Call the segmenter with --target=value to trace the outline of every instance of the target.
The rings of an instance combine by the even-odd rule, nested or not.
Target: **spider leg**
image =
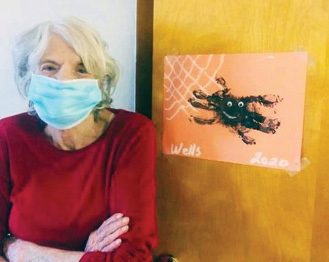
[[[283,100],[283,99],[276,95],[266,95],[262,96],[258,95],[260,96],[252,96],[244,97],[243,100],[246,104],[250,103],[254,103],[255,102],[260,104],[266,107],[271,107],[275,106],[275,105]]]
[[[209,95],[208,100],[209,98],[220,97],[220,98],[224,96],[223,95],[227,94],[230,90],[231,89],[226,88],[222,90],[219,90],[214,93],[210,96]]]
[[[223,89],[215,93],[219,94],[221,92],[222,94],[220,95],[224,95],[227,94],[230,90],[226,85],[226,80],[222,77],[216,77],[216,81],[218,85],[219,84]]]
[[[260,125],[260,129],[259,130],[265,133],[272,133],[274,134],[280,125],[280,121],[277,119],[272,119],[268,118]]]
[[[278,119],[274,119],[266,118],[263,116],[255,112],[254,111],[251,115],[242,121],[242,124],[244,127],[253,129],[258,130],[264,133],[272,133],[274,134],[280,125],[280,121]]]
[[[216,77],[216,80],[217,84],[221,85],[222,87],[227,88],[226,85],[226,80],[222,77]]]
[[[214,111],[216,109],[215,105],[214,105],[210,103],[203,103],[199,102],[192,98],[191,98],[189,99],[188,100],[188,101],[192,106],[196,108],[200,108],[205,110]]]
[[[198,117],[192,116],[191,114],[190,120],[192,120],[193,118],[194,122],[198,123],[196,124],[205,125],[210,125],[214,124],[217,119],[216,117],[211,119],[206,119]]]
[[[236,130],[238,134],[244,143],[248,145],[252,145],[256,144],[256,143],[255,139],[249,136],[246,136],[245,133],[247,133],[249,130],[242,127],[238,128]]]
[[[257,129],[255,130],[260,130],[261,126],[261,122],[262,124],[264,122],[266,118],[260,114],[256,112],[251,112],[246,115],[246,116],[241,122],[242,126],[246,128]]]
[[[204,93],[201,89],[197,89],[199,90],[194,90],[193,93],[194,96],[199,99],[207,99],[208,95]]]

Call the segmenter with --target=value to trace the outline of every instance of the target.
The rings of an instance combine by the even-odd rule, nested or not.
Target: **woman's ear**
[[[19,69],[19,75],[20,77],[24,77],[26,74],[28,70],[26,65],[21,65]]]

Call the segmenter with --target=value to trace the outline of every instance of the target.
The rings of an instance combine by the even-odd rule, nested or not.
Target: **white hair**
[[[32,73],[36,71],[36,67],[47,47],[51,34],[54,33],[58,35],[71,46],[80,57],[87,71],[93,74],[99,81],[103,98],[98,107],[100,109],[110,105],[112,101],[111,96],[119,77],[119,69],[116,62],[107,52],[107,46],[105,42],[97,31],[91,27],[85,22],[77,18],[69,17],[58,21],[50,21],[41,23],[18,36],[14,45],[12,52],[14,62],[15,76],[15,81],[20,94],[25,98],[27,98]],[[34,110],[33,106],[30,106],[30,111]]]

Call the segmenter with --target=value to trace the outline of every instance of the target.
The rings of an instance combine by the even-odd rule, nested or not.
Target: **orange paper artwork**
[[[201,55],[166,56],[164,67],[164,105],[163,153],[168,154],[251,165],[295,171],[300,170],[306,74],[307,70],[307,52],[291,52],[289,53],[243,54]]]

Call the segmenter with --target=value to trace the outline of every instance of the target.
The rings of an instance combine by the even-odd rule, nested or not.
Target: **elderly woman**
[[[13,50],[17,84],[20,91],[30,102],[30,107],[28,112],[0,120],[0,237],[3,250],[0,261],[21,262],[27,261],[96,262],[151,261],[151,249],[157,245],[157,233],[155,217],[155,130],[151,121],[136,113],[110,108],[111,99],[110,94],[117,81],[118,71],[116,63],[106,52],[106,45],[97,32],[82,21],[74,18],[70,18],[57,22],[48,22],[40,24],[20,36]]]

